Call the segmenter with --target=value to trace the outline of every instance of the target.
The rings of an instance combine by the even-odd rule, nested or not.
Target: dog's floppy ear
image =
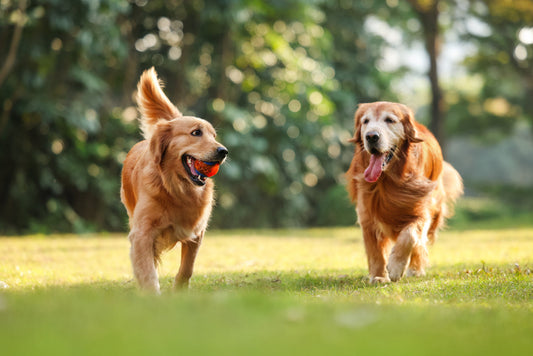
[[[154,161],[155,165],[160,165],[163,161],[166,151],[169,145],[172,138],[172,127],[170,123],[166,122],[160,122],[156,125],[150,140],[150,150],[152,154]]]
[[[362,143],[361,134],[361,119],[362,117],[365,113],[367,109],[368,104],[359,104],[358,108],[355,113],[354,118],[354,134],[353,138],[349,139],[348,141],[352,143],[357,144]]]
[[[168,121],[182,116],[182,113],[171,102],[162,90],[161,83],[158,78],[155,70],[153,67],[143,72],[137,87],[137,102],[142,116],[141,119],[141,127],[145,138],[149,139],[154,129],[154,125],[160,120],[164,120]]]
[[[402,113],[402,123],[403,123],[406,140],[412,143],[418,143],[424,140],[417,137],[417,132],[415,126],[415,120],[414,115],[411,109],[404,105],[400,105]]]

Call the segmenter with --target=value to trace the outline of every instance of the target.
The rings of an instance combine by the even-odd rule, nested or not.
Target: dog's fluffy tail
[[[154,130],[155,126],[159,120],[171,120],[182,116],[182,113],[178,110],[176,106],[172,104],[168,98],[164,93],[162,89],[162,84],[159,80],[155,70],[153,67],[143,72],[137,87],[137,101],[141,115],[141,128],[144,138],[149,140]]]
[[[446,218],[451,217],[454,213],[454,205],[458,198],[462,195],[464,190],[463,183],[462,179],[459,173],[449,163],[444,161],[442,175],[442,181],[444,189],[446,193],[446,211],[445,216]]]

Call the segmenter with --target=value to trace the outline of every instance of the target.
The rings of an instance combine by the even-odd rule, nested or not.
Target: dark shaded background
[[[120,0],[84,1],[0,1],[0,233],[126,230],[126,215],[119,198],[121,164],[129,148],[140,139],[133,93],[141,71],[154,65],[166,84],[165,91],[183,112],[206,118],[216,126],[221,140],[229,149],[231,158],[217,176],[218,205],[211,220],[214,227],[273,227],[353,224],[355,215],[345,196],[343,177],[353,151],[347,141],[352,135],[352,117],[358,103],[379,100],[403,101],[417,111],[417,118],[432,128],[444,147],[446,155],[466,179],[467,197],[458,210],[457,220],[465,224],[483,219],[520,217],[521,221],[533,221],[533,148],[531,130],[533,114],[533,3],[528,0],[505,1],[417,0],[358,1],[258,0],[128,1]]]

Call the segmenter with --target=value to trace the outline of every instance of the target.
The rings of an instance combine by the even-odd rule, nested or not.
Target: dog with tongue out
[[[441,149],[435,138],[426,127],[415,121],[412,111],[403,104],[385,102],[361,104],[355,114],[355,133],[351,142],[355,144],[354,157],[346,174],[347,188],[351,201],[355,203],[359,223],[362,229],[369,270],[370,282],[375,283],[397,281],[405,274],[416,276],[424,275],[428,260],[427,244],[434,241],[438,230],[443,226],[445,219],[453,215],[453,204],[463,191],[462,180],[457,171],[448,163],[443,160]]]
[[[381,174],[385,165],[389,163],[393,156],[394,150],[392,150],[387,154],[375,153],[371,155],[369,164],[364,173],[366,181],[372,183],[377,181]]]

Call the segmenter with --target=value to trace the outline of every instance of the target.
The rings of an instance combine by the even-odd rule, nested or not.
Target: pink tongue
[[[369,166],[367,168],[364,173],[365,179],[368,182],[372,183],[377,181],[382,172],[382,165],[385,155],[371,155]]]

